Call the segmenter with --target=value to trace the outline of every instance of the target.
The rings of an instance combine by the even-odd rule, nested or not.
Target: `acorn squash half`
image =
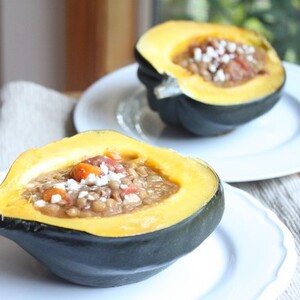
[[[182,156],[173,151],[154,147],[112,131],[95,131],[82,133],[50,144],[38,149],[33,149],[24,153],[14,162],[0,188],[0,234],[14,241],[36,258],[53,273],[69,281],[83,285],[105,287],[117,286],[139,281],[154,275],[168,266],[177,259],[193,250],[212,233],[220,221],[224,210],[224,198],[222,186],[216,174],[205,162]],[[89,157],[105,153],[112,151],[125,155],[132,155],[146,158],[149,165],[158,170],[179,186],[178,191],[170,197],[155,205],[142,208],[133,212],[109,217],[67,218],[58,218],[45,215],[37,210],[22,197],[26,184],[41,174],[73,165]]]
[[[272,46],[260,35],[252,31],[233,26],[204,23],[199,23],[191,21],[168,21],[152,28],[143,34],[137,42],[135,50],[135,56],[139,65],[138,72],[139,79],[146,86],[149,106],[160,114],[161,119],[168,124],[182,127],[195,134],[206,136],[220,134],[231,130],[262,115],[271,109],[279,100],[285,80],[285,73],[281,62]],[[215,85],[212,81],[206,81],[199,75],[193,73],[174,62],[174,57],[189,47],[192,43],[204,41],[210,38],[224,39],[228,41],[257,47],[265,53],[264,72],[247,81],[232,87],[223,87]],[[166,90],[165,95],[157,95],[158,88]]]

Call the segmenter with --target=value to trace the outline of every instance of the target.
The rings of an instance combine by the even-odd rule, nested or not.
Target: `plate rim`
[[[246,198],[249,203],[257,210],[264,213],[265,220],[268,220],[268,223],[275,227],[281,232],[282,236],[282,242],[281,247],[286,250],[286,254],[281,264],[272,280],[269,281],[263,289],[258,299],[264,300],[274,299],[281,295],[289,286],[297,268],[298,258],[294,236],[288,228],[279,218],[274,211],[273,211],[248,192],[242,189],[233,186],[229,184],[224,182],[224,189],[226,192],[226,189],[239,195]]]

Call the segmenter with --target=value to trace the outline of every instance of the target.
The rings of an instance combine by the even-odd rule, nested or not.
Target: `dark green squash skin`
[[[14,241],[56,275],[71,282],[82,285],[100,287],[114,287],[141,281],[163,270],[182,256],[190,252],[200,245],[214,230],[221,220],[224,210],[224,192],[220,182],[217,192],[207,204],[188,218],[168,228],[145,234],[118,238],[110,237],[99,237],[86,233],[18,219],[1,217],[0,224],[0,234]]]
[[[153,66],[135,49],[135,57],[139,66],[137,75],[139,79],[146,87],[148,103],[151,109],[158,112],[162,120],[168,125],[181,127],[195,135],[204,136],[210,136],[222,134],[232,130],[266,113],[277,103],[280,98],[285,81],[275,92],[264,97],[253,101],[234,105],[211,105],[193,99],[183,94],[158,100],[154,92],[154,88],[162,83],[167,76],[159,74]]]

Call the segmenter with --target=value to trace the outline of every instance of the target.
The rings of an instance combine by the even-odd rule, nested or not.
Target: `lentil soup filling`
[[[201,43],[197,42],[191,43],[189,47],[183,52],[177,55],[173,60],[173,62],[190,71],[191,73],[200,75],[205,81],[210,81],[214,84],[221,87],[230,87],[239,85],[251,79],[260,74],[264,74],[266,72],[264,67],[266,58],[266,54],[262,48],[252,46],[245,44],[237,43],[223,39],[213,38],[209,38]]]
[[[67,169],[54,171],[41,176],[27,184],[27,189],[23,194],[24,198],[32,202],[35,209],[46,215],[64,218],[85,217],[92,217],[96,216],[107,217],[130,212],[137,209],[155,204],[167,198],[178,191],[178,185],[170,181],[158,171],[146,164],[146,160],[142,158],[123,158],[117,153],[110,153],[106,155],[99,155],[85,160]]]

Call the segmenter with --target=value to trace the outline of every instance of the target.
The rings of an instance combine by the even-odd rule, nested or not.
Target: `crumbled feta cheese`
[[[82,191],[78,194],[78,198],[83,198],[88,195],[88,191]]]
[[[224,47],[228,44],[227,43],[225,40],[220,40],[220,45]]]
[[[52,204],[60,202],[62,198],[60,194],[55,194],[51,196],[51,203],[54,203]]]
[[[201,61],[202,57],[202,50],[199,48],[195,48],[194,51],[194,59],[197,61]]]
[[[224,82],[226,78],[224,73],[223,69],[219,69],[216,73],[215,77],[214,75],[214,80],[217,81],[219,81]]]
[[[215,73],[217,69],[217,66],[213,64],[212,63],[209,67],[209,71],[213,73]]]
[[[204,54],[202,60],[203,62],[207,63],[211,62],[212,58],[212,57],[206,54]]]
[[[228,46],[226,47],[228,51],[232,53],[233,52],[235,52],[237,47],[236,43],[230,42],[226,45]]]
[[[96,200],[94,196],[89,194],[88,193],[87,199],[91,201],[92,201]]]
[[[128,204],[139,203],[141,200],[139,196],[135,194],[127,194],[129,195],[125,195],[124,199],[123,204]]]
[[[217,54],[214,48],[210,46],[208,46],[206,50],[206,54],[211,57],[213,58],[217,56]]]
[[[121,173],[115,173],[110,171],[108,174],[108,181],[112,180],[117,181],[118,181],[122,178],[126,176],[125,174]]]
[[[230,60],[230,56],[227,54],[226,54],[221,58],[221,62],[225,63],[226,65]]]
[[[126,184],[120,184],[120,188],[123,189],[129,188],[128,187],[128,185]]]
[[[251,54],[249,53],[254,53],[255,52],[255,48],[253,46],[249,46],[247,50],[247,53]]]
[[[248,61],[253,62],[254,60],[253,56],[251,55],[247,55],[246,58]]]
[[[53,185],[54,187],[60,189],[65,190],[65,182],[59,182],[61,183],[57,183]]]
[[[103,174],[107,175],[109,171],[109,169],[105,163],[106,162],[102,162],[100,166],[101,171],[102,169]]]
[[[79,190],[81,186],[78,182],[73,179],[68,179],[66,183],[66,187],[70,190],[74,191]]]
[[[106,202],[108,200],[104,197],[100,197],[99,200],[102,202]]]
[[[99,177],[95,177],[97,176],[93,173],[91,173],[85,178],[84,182],[85,184],[90,185],[96,184],[97,178]]]
[[[94,183],[98,186],[102,186],[107,185],[109,180],[108,179],[108,175],[104,175],[100,177],[98,177],[96,178],[96,182]]]
[[[43,200],[38,200],[34,202],[34,206],[38,207],[39,208],[44,207],[45,206],[47,202]]]
[[[222,46],[220,46],[217,50],[218,55],[222,56],[222,54],[223,56],[225,52],[225,48]]]

